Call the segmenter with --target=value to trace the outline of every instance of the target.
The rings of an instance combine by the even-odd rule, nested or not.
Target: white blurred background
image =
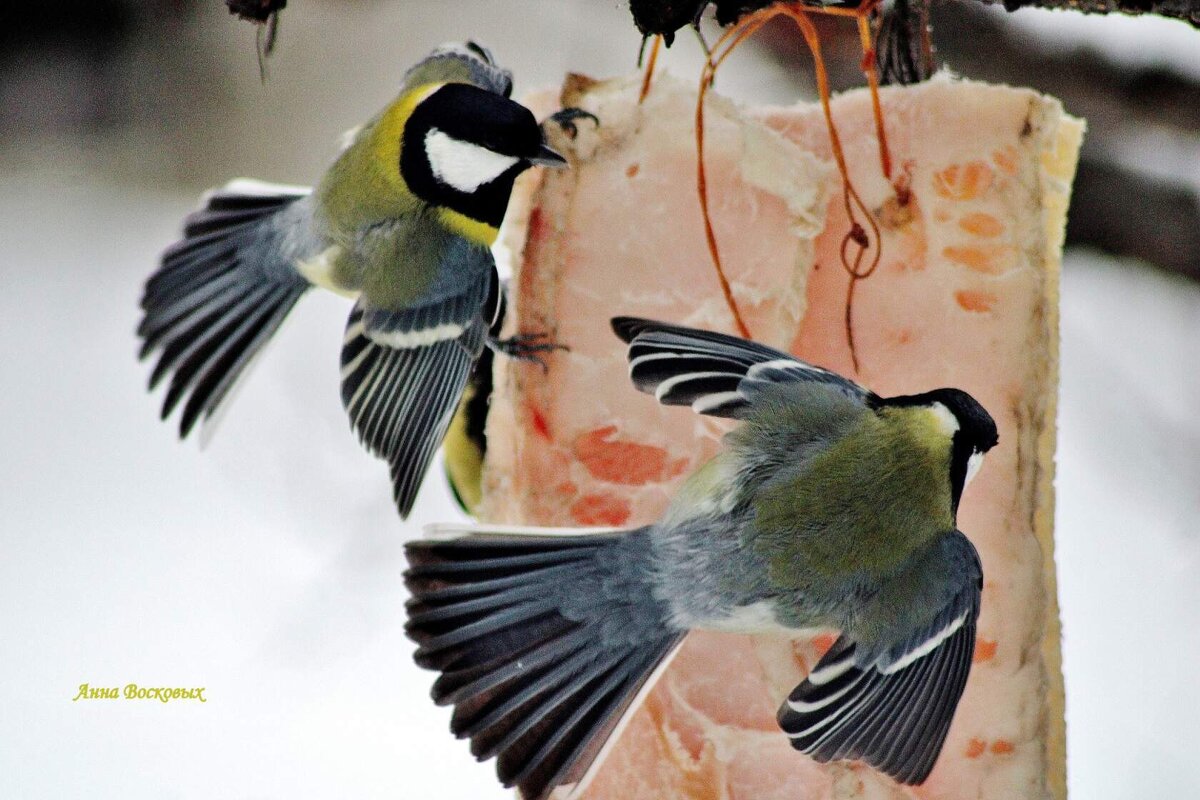
[[[157,420],[159,398],[144,393],[149,368],[135,360],[140,285],[202,190],[239,174],[292,183],[311,183],[334,155],[337,136],[389,102],[405,68],[439,42],[472,37],[488,45],[517,75],[517,93],[556,84],[567,69],[600,76],[632,70],[640,41],[620,0],[340,2],[295,2],[285,11],[266,83],[259,81],[253,28],[230,17],[219,0],[37,4],[8,1],[0,13],[0,587],[0,798],[502,798],[490,764],[478,765],[447,731],[449,712],[428,702],[432,674],[415,669],[403,630],[402,543],[427,522],[458,515],[436,467],[407,525],[393,511],[386,468],[360,451],[337,400],[337,360],[347,302],[320,292],[306,296],[239,396],[210,447],[203,451]],[[1188,797],[1200,786],[1200,710],[1194,672],[1200,664],[1200,422],[1200,285],[1139,264],[1075,250],[1067,259],[1063,290],[1063,361],[1058,493],[1058,555],[1067,678],[1070,786],[1077,798]],[[1018,22],[1064,48],[1085,40],[1121,59],[1154,60],[1200,75],[1200,34],[1178,23],[1021,13]],[[790,72],[746,47],[721,76],[720,90],[745,100],[790,102],[798,91]],[[82,684],[205,687],[207,703],[70,702]],[[1200,179],[1200,146],[1143,153],[1149,166]],[[685,30],[666,60],[680,75],[697,75],[700,49]]]

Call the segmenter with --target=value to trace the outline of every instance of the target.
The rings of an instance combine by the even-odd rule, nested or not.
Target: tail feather
[[[188,216],[184,222],[185,236],[190,239],[256,220],[310,194],[310,190],[305,187],[266,183],[254,180],[237,179],[218,190],[209,193],[204,199],[204,207]]]
[[[288,258],[264,233],[271,217],[306,196],[303,190],[240,182],[208,196],[206,206],[185,219],[184,239],[164,251],[159,270],[147,280],[141,303],[144,314],[137,331],[142,340],[141,359],[160,351],[148,385],[153,389],[169,374],[172,379],[163,401],[162,416],[165,420],[183,401],[179,436],[186,437],[199,419],[211,417],[236,381],[310,284],[293,269]]]
[[[585,653],[571,678],[571,682],[540,703],[537,709],[528,715],[522,725],[511,731],[496,749],[502,749],[497,765],[499,777],[508,785],[534,784],[543,785],[570,765],[562,763],[562,758],[575,749],[575,745],[617,711],[616,707],[628,694],[622,690],[629,679],[628,667],[622,667],[621,660],[616,657],[590,662]]]
[[[630,661],[615,659],[595,671],[598,675],[572,698],[579,703],[563,706],[564,710],[573,709],[569,715],[561,713],[544,720],[540,728],[527,736],[533,743],[544,736],[544,741],[535,753],[521,758],[519,746],[511,748],[512,758],[507,766],[502,760],[498,768],[512,770],[508,780],[511,784],[552,787],[565,783],[574,783],[582,779],[586,771],[584,764],[590,766],[630,708],[632,701],[664,655],[655,653]]]
[[[442,672],[432,688],[435,702],[455,704],[450,728],[458,737],[471,739],[471,751],[480,759],[497,758],[497,774],[506,786],[517,786],[525,800],[544,800],[556,786],[581,781],[654,672],[682,640],[683,631],[668,624],[669,610],[655,596],[647,575],[651,554],[648,530],[572,536],[538,536],[477,533],[447,540],[422,540],[406,546],[410,567],[405,576],[410,592],[408,634],[417,642],[416,663]]]
[[[264,213],[276,210],[280,204],[276,202],[262,202],[242,208],[214,208],[210,201],[209,206],[186,217],[184,223],[184,233],[186,237],[197,237],[226,230],[259,219]]]
[[[412,624],[428,630],[434,625],[452,622],[457,625],[468,619],[476,619],[499,608],[507,607],[520,602],[540,599],[540,593],[535,585],[527,583],[515,586],[492,595],[468,600],[452,605],[423,609],[409,608],[409,618]]]
[[[231,297],[227,306],[201,311],[197,310],[176,322],[177,330],[165,340],[161,356],[151,375],[149,387],[154,388],[167,373],[174,372],[173,384],[188,385],[198,368],[205,364],[205,357],[213,353],[213,349],[222,347],[229,341],[232,330],[262,311],[258,303],[270,293],[270,287],[258,287],[246,295]],[[174,406],[169,398],[165,406]]]
[[[519,575],[505,575],[479,580],[469,584],[451,585],[425,591],[423,597],[428,601],[444,601],[480,597],[485,597],[492,593],[515,586],[522,586],[530,580],[526,574]],[[548,582],[565,578],[574,568],[572,563],[545,568],[538,577],[540,580]]]
[[[530,676],[521,682],[521,688],[481,708],[472,715],[456,710],[454,723],[462,736],[470,736],[472,753],[480,760],[501,756],[498,766],[503,781],[510,786],[514,782],[511,777],[513,760],[530,755],[529,748],[521,748],[514,754],[514,744],[559,709],[565,701],[583,690],[589,679],[607,666],[607,661],[597,664],[592,654],[584,648],[535,676]]]
[[[459,642],[436,641],[432,646],[423,644],[414,656],[419,666],[449,673],[461,670],[506,663],[510,658],[545,642],[570,632],[570,628],[553,614],[545,613],[538,617],[521,621],[520,627],[513,629],[482,629],[488,635],[485,643],[481,637]],[[419,641],[420,633],[410,635],[415,641]]]
[[[213,365],[248,332],[256,330],[264,314],[270,311],[270,306],[263,307],[258,305],[271,290],[258,289],[236,301],[223,311],[206,314],[191,331],[193,335],[174,339],[163,350],[163,356],[150,377],[150,385],[155,386],[169,370],[174,371],[166,397],[163,401],[163,416],[169,414],[187,389],[193,385],[201,372],[208,373],[208,368]]]
[[[247,320],[227,345],[208,362],[211,366],[205,372],[204,376],[195,383],[181,418],[181,423],[189,427],[203,414],[207,417],[221,405],[238,378],[278,328],[300,295],[273,299],[254,320]]]
[[[516,568],[562,565],[574,562],[582,564],[587,561],[587,552],[573,548],[565,551],[553,550],[545,552],[490,552],[487,548],[482,551],[483,555],[471,561],[454,561],[443,564],[424,566],[413,566],[410,570],[410,575],[419,577],[427,573],[432,573],[442,576],[453,576],[459,580],[470,580],[492,576],[508,575]]]
[[[482,691],[470,695],[460,690],[451,719],[450,729],[457,738],[472,738],[472,753],[481,759],[491,756],[486,740],[477,740],[506,720],[510,726],[519,722],[523,715],[518,712],[561,684],[589,652],[587,639],[570,630],[554,629],[544,621],[541,625],[531,627],[531,639],[542,642],[531,649],[526,641],[515,642],[519,654],[499,660],[491,659],[467,670],[474,677],[469,683],[483,687]],[[538,666],[526,670],[512,670],[513,665],[523,664],[527,655],[540,656]],[[442,675],[439,680],[458,678],[464,670],[456,669]],[[483,681],[480,674],[486,667],[488,680]]]
[[[465,643],[472,642],[483,635],[489,634],[498,627],[504,629],[519,626],[536,627],[540,624],[553,623],[554,600],[541,599],[523,602],[512,606],[496,608],[485,615],[479,615],[474,621],[463,624],[461,618],[458,622],[442,626],[433,626],[443,628],[443,632],[436,636],[436,644],[427,642],[421,647],[427,656],[435,656],[439,653],[452,650]]]
[[[164,251],[160,259],[163,266],[182,269],[201,260],[209,260],[212,254],[201,252],[209,249],[225,245],[229,231],[217,231],[193,237],[186,237],[170,245]],[[161,270],[148,280],[152,284],[164,280],[171,274],[171,270]]]
[[[191,318],[198,308],[203,308],[205,304],[232,289],[236,291],[235,263],[230,262],[228,266],[212,271],[204,281],[203,285],[189,292],[187,287],[171,293],[159,292],[154,318],[145,317],[139,325],[138,334],[144,338],[141,356],[145,356],[164,340],[185,339],[194,322]]]
[[[432,694],[437,705],[459,704],[464,708],[470,699],[486,703],[489,693],[520,677],[542,673],[547,665],[558,663],[567,658],[584,646],[586,638],[582,632],[574,631],[528,650],[517,660],[498,666],[491,664],[458,670],[441,676],[435,681]],[[463,736],[462,729],[451,728],[457,736]],[[463,711],[464,717],[469,716],[469,711]]]
[[[187,309],[227,286],[238,263],[235,258],[236,250],[224,241],[219,247],[206,248],[195,256],[182,261],[172,261],[164,256],[163,262],[164,266],[149,279],[141,303],[142,310],[174,308]],[[152,320],[143,319],[138,332],[151,326]],[[192,300],[192,306],[182,302]],[[194,285],[201,281],[203,286]]]

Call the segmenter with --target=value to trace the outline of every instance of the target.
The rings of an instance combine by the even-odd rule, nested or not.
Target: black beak
[[[530,164],[557,168],[564,167],[568,164],[566,159],[556,151],[547,145],[542,143],[534,155],[526,159]]]

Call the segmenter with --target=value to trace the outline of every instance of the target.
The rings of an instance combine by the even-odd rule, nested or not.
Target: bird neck
[[[497,238],[499,227],[506,213],[515,179],[524,168],[522,164],[515,165],[489,182],[481,185],[469,192],[461,191],[442,182],[435,178],[425,155],[411,142],[401,150],[401,172],[409,188],[417,198],[435,209],[438,219],[444,226],[475,244],[489,248]]]
[[[482,221],[448,206],[438,206],[437,211],[438,218],[445,227],[474,244],[490,248],[497,239],[499,231],[498,225]],[[507,201],[499,216],[502,219],[507,206]]]
[[[322,179],[316,191],[319,205],[332,228],[352,232],[362,228],[407,215],[419,209],[420,201],[410,190],[399,173],[400,141],[404,125],[416,104],[437,86],[425,86],[406,92],[382,112],[359,129],[351,142],[339,155]]]

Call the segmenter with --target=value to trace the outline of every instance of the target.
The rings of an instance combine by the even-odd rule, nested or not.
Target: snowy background
[[[135,37],[107,56],[32,45],[8,52],[0,69],[0,653],[0,798],[503,798],[490,764],[478,765],[447,731],[449,713],[427,701],[432,675],[414,668],[403,631],[402,543],[424,523],[457,515],[435,467],[408,526],[394,515],[385,467],[362,453],[348,430],[337,396],[337,355],[347,302],[315,292],[301,302],[206,450],[176,440],[174,426],[157,423],[158,401],[143,391],[149,369],[134,359],[140,285],[202,190],[238,174],[296,183],[313,181],[334,153],[336,136],[387,103],[404,68],[437,43],[470,36],[488,44],[517,75],[518,92],[556,83],[566,69],[606,76],[631,69],[638,43],[619,0],[577,1],[295,3],[286,12],[267,84],[259,82],[252,30],[206,0],[157,35]],[[1200,713],[1194,673],[1200,662],[1200,454],[1200,287],[1141,266],[1076,252],[1067,259],[1063,284],[1063,361],[1058,493],[1058,554],[1067,680],[1070,787],[1077,798],[1187,797],[1200,785]],[[1027,24],[1068,44],[1085,38],[1129,60],[1156,57],[1200,73],[1200,34],[1174,23],[1022,14]],[[95,686],[206,686],[207,703],[70,702],[83,681]],[[747,100],[787,101],[786,80],[745,50],[722,76],[722,91]],[[667,60],[679,74],[697,75],[697,46],[685,34]],[[1200,147],[1173,154],[1180,166],[1148,164],[1200,177]]]

